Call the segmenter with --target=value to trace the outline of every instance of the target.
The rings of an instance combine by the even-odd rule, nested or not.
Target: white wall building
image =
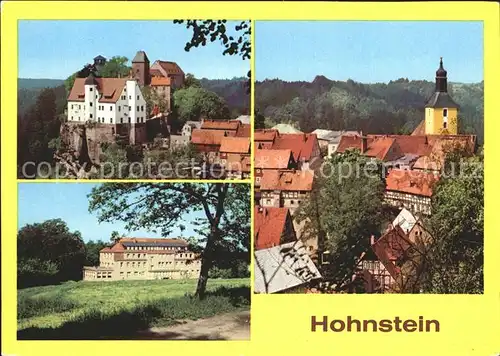
[[[76,78],[72,89],[68,98],[68,122],[83,122],[91,121],[103,124],[110,124],[145,123],[148,118],[146,103],[139,86],[134,79],[120,78],[96,78],[91,74],[86,78]]]

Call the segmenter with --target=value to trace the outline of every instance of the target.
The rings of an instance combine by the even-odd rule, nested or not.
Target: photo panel
[[[250,91],[251,21],[203,20],[186,20],[157,21],[65,20],[21,20],[18,24],[18,179],[207,179],[248,180],[250,176],[251,134]]]

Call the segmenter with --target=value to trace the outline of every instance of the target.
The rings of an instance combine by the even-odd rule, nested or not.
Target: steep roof
[[[237,130],[236,135],[236,136],[241,137],[246,137],[250,138],[251,136],[251,124],[246,124],[242,123]]]
[[[424,107],[429,108],[455,108],[460,109],[459,105],[455,102],[447,92],[435,92],[430,98]]]
[[[309,170],[305,171],[285,170],[264,170],[262,175],[260,189],[263,190],[295,191],[311,191],[312,189],[314,177],[314,172]]]
[[[149,60],[145,52],[146,51],[138,51],[132,61],[133,64],[135,62],[140,63],[149,62]]]
[[[126,85],[127,79],[125,78],[95,78],[97,85],[97,90],[101,95],[98,102],[103,103],[116,103],[119,99],[123,89]],[[67,100],[70,101],[79,101],[83,102],[85,99],[85,84],[86,78],[76,78]]]
[[[151,86],[170,86],[171,84],[171,79],[169,78],[157,76],[153,76],[151,79]]]
[[[317,136],[314,134],[306,134],[301,133],[297,134],[281,134],[276,137],[272,146],[272,149],[291,149],[293,153],[294,159],[297,161],[309,161],[312,157],[313,151],[314,153],[314,148],[319,147]]]
[[[413,228],[417,222],[417,218],[408,210],[405,208],[403,208],[398,215],[394,220],[392,224],[394,226],[400,226],[402,230],[406,233],[409,233]]]
[[[416,135],[425,135],[425,119],[423,119],[417,126],[414,130],[411,135],[413,136]]]
[[[204,120],[201,126],[202,129],[221,130],[237,130],[241,124],[241,122],[236,120]]]
[[[292,152],[290,149],[285,149],[281,150],[277,149],[255,149],[255,168],[266,169],[285,169],[290,168],[289,166],[290,162],[294,163]]]
[[[192,129],[191,141],[193,144],[206,145],[221,145],[222,139],[228,136],[227,132],[220,130],[214,130]]]
[[[401,271],[395,262],[404,257],[407,250],[414,245],[408,240],[407,236],[400,226],[397,225],[381,237],[371,246],[377,257],[384,265],[385,267],[395,280]]]
[[[386,178],[386,190],[391,191],[396,191],[416,195],[431,197],[433,192],[432,188],[439,179],[435,174],[423,171],[399,169],[391,169]]]
[[[275,293],[302,285],[311,281],[322,277],[320,273],[308,254],[306,248],[302,242],[296,241],[266,249],[259,250],[254,252],[255,259],[254,268],[254,291],[257,293]]]
[[[289,216],[289,212],[288,208],[281,208],[271,207],[267,208],[263,207],[255,206],[254,211],[254,232],[255,250],[258,250],[278,246],[281,242],[281,237],[285,229],[286,223]]]
[[[176,62],[158,60],[153,63],[158,65],[168,74],[184,74],[184,73],[180,67]]]
[[[274,140],[278,135],[278,131],[276,130],[263,129],[259,129],[254,131],[254,141],[274,141]]]
[[[221,139],[221,146],[219,151],[225,153],[231,153],[250,154],[250,137],[225,137]]]

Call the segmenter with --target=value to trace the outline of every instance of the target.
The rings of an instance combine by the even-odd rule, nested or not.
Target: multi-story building
[[[309,170],[307,171],[285,170],[270,170],[263,173],[260,188],[261,197],[260,204],[264,207],[285,207],[289,208],[292,215],[302,202],[309,197],[313,187],[314,172]]]
[[[431,215],[431,206],[432,188],[439,178],[436,174],[423,171],[399,169],[391,169],[386,178],[385,201],[389,204],[398,207],[407,209],[414,214],[418,214]]]
[[[201,261],[196,254],[188,250],[188,245],[186,241],[179,239],[130,238],[122,238],[112,246],[104,248],[100,252],[100,265],[92,267],[83,267],[83,279],[87,281],[139,280],[160,279],[171,279],[198,278],[200,271]]]

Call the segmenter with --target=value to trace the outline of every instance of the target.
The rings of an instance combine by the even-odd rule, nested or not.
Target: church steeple
[[[440,65],[437,71],[436,72],[436,92],[447,92],[447,72],[445,69],[444,70],[442,57],[440,57]]]

